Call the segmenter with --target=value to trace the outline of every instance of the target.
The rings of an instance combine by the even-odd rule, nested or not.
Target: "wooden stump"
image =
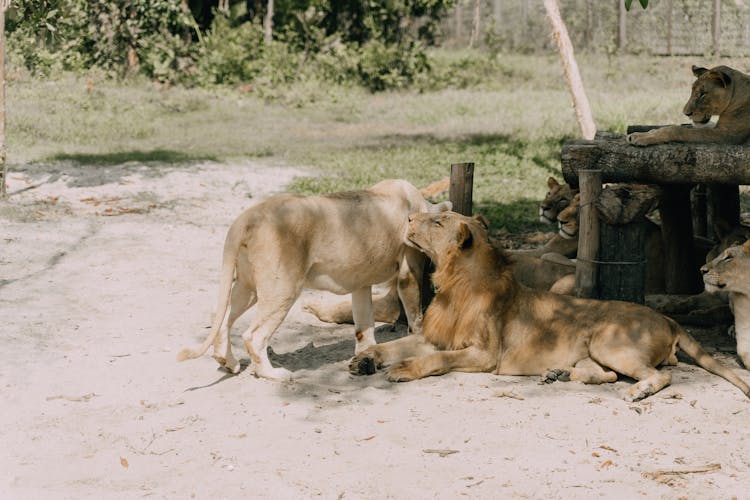
[[[599,252],[597,260],[596,298],[610,300],[621,300],[644,304],[647,263],[646,248],[647,221],[644,216],[655,207],[661,190],[652,186],[628,184],[609,186],[602,191],[596,203],[600,218],[600,229]]]

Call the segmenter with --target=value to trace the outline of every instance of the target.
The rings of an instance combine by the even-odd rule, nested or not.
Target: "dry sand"
[[[284,383],[224,374],[209,356],[177,364],[175,353],[203,339],[215,301],[221,249],[227,226],[243,208],[277,191],[305,171],[247,163],[148,168],[135,164],[106,168],[62,167],[10,173],[10,202],[0,202],[0,327],[3,342],[0,367],[0,498],[458,498],[750,498],[750,401],[729,383],[687,363],[671,368],[673,386],[641,403],[626,403],[619,395],[629,381],[594,387],[570,383],[539,385],[537,378],[455,373],[404,384],[388,384],[381,375],[354,378],[345,369],[353,350],[352,327],[323,324],[296,306],[272,341],[273,361],[294,371],[295,381]],[[719,352],[720,358],[750,382],[750,372],[738,368],[733,353]],[[402,333],[384,324],[378,328],[380,340]],[[253,311],[240,321],[235,337],[247,326]],[[239,342],[234,351],[247,359]]]

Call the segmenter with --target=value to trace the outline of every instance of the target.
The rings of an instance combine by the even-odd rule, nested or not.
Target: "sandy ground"
[[[10,201],[0,204],[0,326],[3,344],[0,354],[0,498],[8,498],[386,498],[637,498],[750,498],[750,401],[725,381],[685,362],[671,369],[673,385],[645,402],[627,403],[618,396],[629,382],[592,387],[571,383],[539,385],[537,378],[455,373],[404,384],[389,384],[382,376],[352,377],[345,368],[353,350],[352,327],[323,324],[296,306],[272,341],[273,361],[294,371],[295,379],[287,384],[223,373],[209,356],[177,364],[175,352],[204,338],[215,301],[221,248],[228,223],[245,207],[283,188],[299,171],[250,163],[233,165],[206,164],[148,169],[135,164],[106,168],[59,168],[11,172]],[[720,358],[749,380],[731,352],[719,352]],[[238,341],[252,310],[236,329],[235,352],[247,358]],[[403,333],[383,324],[379,329],[379,340]]]

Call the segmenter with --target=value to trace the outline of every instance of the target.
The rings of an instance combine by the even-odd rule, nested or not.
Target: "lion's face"
[[[720,115],[727,107],[731,99],[731,79],[729,75],[717,68],[709,69],[693,66],[693,72],[697,79],[693,84],[690,98],[684,107],[683,113],[691,119],[696,126],[707,125],[713,115]]]
[[[727,248],[716,258],[701,268],[706,291],[711,292],[727,291],[750,294],[750,239],[742,245],[738,245]]]
[[[578,215],[580,204],[580,195],[576,194],[573,198],[568,206],[558,214],[557,218],[559,226],[559,235],[566,239],[572,239],[577,238],[579,227]]]
[[[454,212],[442,212],[440,213],[422,213],[412,214],[409,218],[409,225],[407,235],[410,242],[425,253],[431,259],[438,265],[441,258],[459,249],[471,246],[475,233],[486,239],[488,223],[485,218],[481,216],[467,217]]]
[[[554,177],[549,177],[547,182],[548,186],[548,191],[544,199],[541,203],[539,208],[540,222],[554,224],[559,213],[567,207],[573,197],[574,192],[568,184],[560,184]]]

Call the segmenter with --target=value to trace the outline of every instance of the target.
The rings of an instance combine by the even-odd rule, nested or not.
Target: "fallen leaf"
[[[520,400],[524,400],[524,397],[522,397],[518,395],[513,391],[507,391],[503,390],[505,391],[498,391],[493,394],[494,397],[503,397],[515,399]]]
[[[368,441],[373,439],[377,436],[376,435],[372,435],[364,438],[358,439],[357,438],[357,442]]]
[[[129,464],[126,458],[124,457],[120,457],[120,463],[122,467],[127,468],[129,467]]]
[[[423,453],[437,454],[441,457],[445,457],[452,454],[457,453],[459,453],[459,450],[447,449],[422,449]]]

